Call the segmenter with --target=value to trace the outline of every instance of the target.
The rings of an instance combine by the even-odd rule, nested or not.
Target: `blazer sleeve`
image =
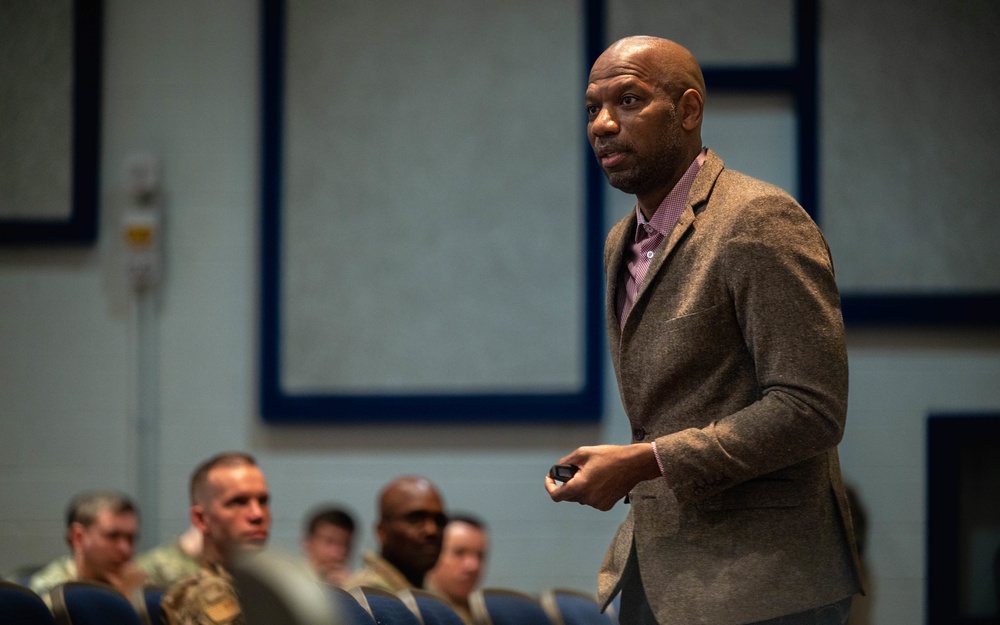
[[[707,497],[744,481],[786,468],[835,447],[842,438],[846,418],[848,375],[844,330],[830,252],[817,226],[792,198],[774,187],[773,193],[756,194],[740,207],[731,223],[727,244],[721,250],[719,260],[744,345],[750,355],[756,387],[756,400],[728,414],[702,415],[702,427],[687,428],[655,439],[667,482],[680,500]],[[717,392],[728,392],[722,380]]]

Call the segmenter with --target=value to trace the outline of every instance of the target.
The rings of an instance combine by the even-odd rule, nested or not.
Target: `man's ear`
[[[704,106],[704,97],[695,89],[687,89],[681,96],[678,103],[678,111],[682,126],[685,130],[690,131],[700,128],[702,121]]]
[[[74,551],[79,547],[86,529],[84,525],[78,522],[72,522],[67,531],[67,541],[71,549]]]
[[[193,504],[190,509],[190,516],[192,525],[196,527],[200,531],[204,533],[207,528],[206,516],[207,516],[205,508],[200,504]]]

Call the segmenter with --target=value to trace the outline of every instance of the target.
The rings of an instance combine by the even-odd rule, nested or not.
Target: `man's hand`
[[[582,447],[559,460],[559,464],[571,464],[579,467],[579,471],[567,483],[561,484],[546,475],[545,486],[553,501],[572,501],[591,506],[604,511],[611,509],[615,503],[626,496],[639,482],[661,477],[651,443],[637,443],[623,446],[609,445]]]
[[[127,597],[130,597],[133,589],[143,586],[148,580],[147,574],[141,569],[136,566],[134,562],[130,561],[123,566],[117,573],[108,573],[106,582]]]

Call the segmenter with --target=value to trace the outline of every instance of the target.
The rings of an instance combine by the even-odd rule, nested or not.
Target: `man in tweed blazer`
[[[605,245],[609,345],[624,408],[632,426],[632,444],[581,447],[559,461],[580,468],[564,485],[547,478],[546,487],[554,501],[574,501],[607,510],[624,497],[631,507],[605,558],[599,576],[599,595],[605,605],[620,591],[622,624],[845,623],[852,595],[860,590],[857,556],[836,448],[843,435],[847,404],[847,358],[839,300],[830,253],[816,225],[787,192],[731,170],[700,142],[705,90],[700,68],[686,48],[662,39],[635,36],[615,43],[594,63],[587,90],[588,138],[611,185],[637,197],[636,209],[614,226]]]

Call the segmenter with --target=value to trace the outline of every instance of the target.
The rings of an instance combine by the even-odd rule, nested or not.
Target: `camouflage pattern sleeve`
[[[66,582],[76,580],[78,576],[75,562],[71,556],[62,556],[47,565],[36,573],[29,579],[27,584],[30,589],[41,596],[49,603],[48,593],[53,587]]]
[[[148,584],[163,588],[168,588],[174,583],[196,573],[200,569],[197,559],[187,554],[175,544],[170,546],[156,548],[142,554],[136,558],[136,565],[148,575]]]
[[[244,625],[241,609],[231,582],[225,577],[203,570],[195,576],[174,585],[163,598],[162,607],[166,625]]]

